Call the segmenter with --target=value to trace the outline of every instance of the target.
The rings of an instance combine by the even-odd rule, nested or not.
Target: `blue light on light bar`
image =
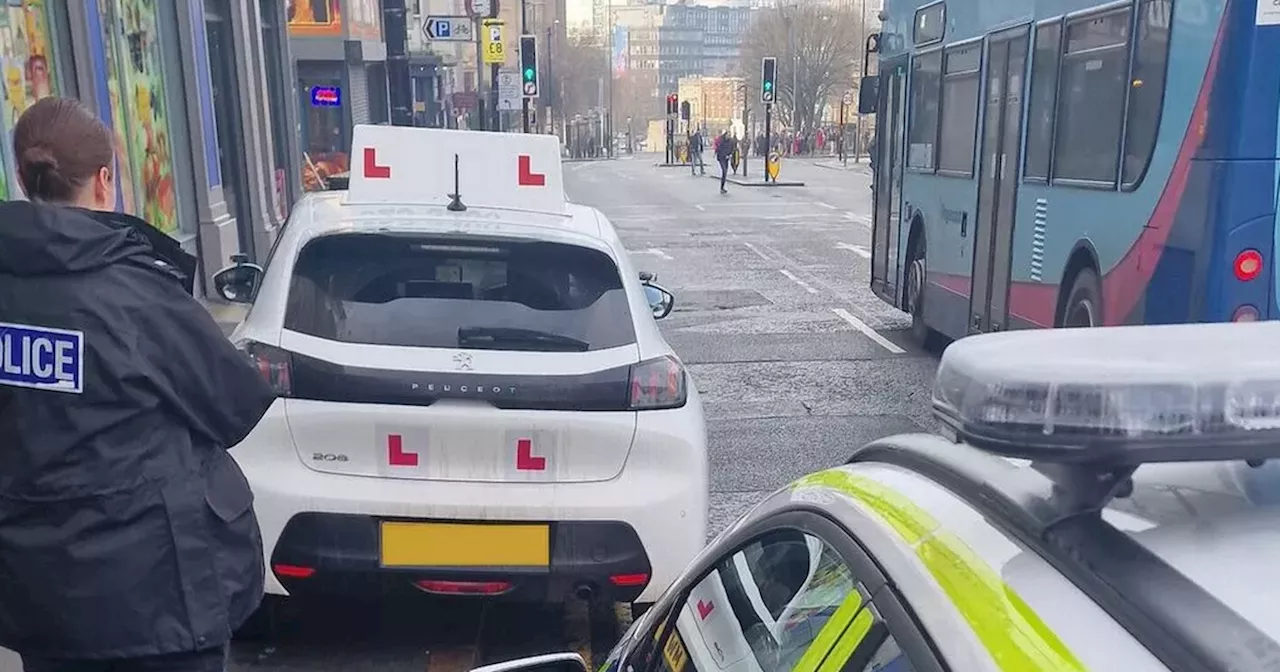
[[[341,105],[341,88],[334,86],[315,86],[311,88],[311,102],[314,107],[337,107]]]
[[[1003,455],[1047,462],[1096,462],[1128,466],[1145,462],[1280,458],[1280,322],[1020,331],[968,337],[952,344],[942,356],[933,391],[934,413],[965,442]]]

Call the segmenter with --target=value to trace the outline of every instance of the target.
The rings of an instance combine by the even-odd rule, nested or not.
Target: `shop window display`
[[[314,191],[324,189],[330,176],[346,174],[349,170],[349,137],[343,132],[344,124],[343,101],[339,79],[300,77],[299,81],[303,94],[303,148],[302,180],[304,191]],[[317,90],[328,93],[328,99],[316,94]]]
[[[54,57],[47,8],[47,0],[0,0],[0,68],[3,72],[3,113],[0,119],[3,161],[0,161],[0,200],[22,197],[16,181],[16,172],[12,148],[11,129],[20,115],[39,99],[57,94]]]
[[[156,3],[164,0],[98,0],[102,15],[113,128],[119,145],[119,184],[124,210],[141,217],[160,230],[173,235],[179,230],[173,170],[172,143],[170,132],[156,10]]]

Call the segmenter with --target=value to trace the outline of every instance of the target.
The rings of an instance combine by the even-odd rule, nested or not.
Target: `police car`
[[[231,451],[251,483],[264,540],[270,595],[383,594],[402,590],[554,602],[571,595],[632,603],[651,603],[706,543],[708,472],[704,418],[697,390],[654,322],[672,311],[673,296],[634,268],[613,227],[597,209],[566,203],[557,139],[547,136],[361,126],[354,129],[354,168],[347,191],[311,194],[295,207],[264,268],[243,262],[219,272],[215,283],[226,298],[253,303],[232,337],[281,395],[251,436]]]
[[[886,438],[856,450],[847,464],[802,478],[773,494],[719,536],[623,638],[602,668],[607,671],[711,672],[1016,671],[1280,670],[1280,591],[1274,578],[1280,563],[1280,385],[1280,323],[1014,332],[971,337],[949,346],[940,363],[932,402],[952,437],[909,435]],[[506,670],[546,669],[547,661],[510,661]],[[561,657],[558,668],[569,669],[579,661]]]

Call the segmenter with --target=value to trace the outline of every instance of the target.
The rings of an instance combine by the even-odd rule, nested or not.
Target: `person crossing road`
[[[721,170],[720,189],[720,194],[727,194],[726,184],[729,168],[730,160],[734,155],[737,150],[737,141],[726,128],[717,139],[715,151],[716,151],[716,158]]]

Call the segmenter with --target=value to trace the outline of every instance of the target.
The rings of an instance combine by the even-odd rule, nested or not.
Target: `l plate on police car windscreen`
[[[952,344],[943,354],[934,385],[933,404],[938,416],[966,442],[1010,456],[1053,461],[1134,464],[1142,462],[1247,459],[1280,457],[1280,362],[1273,354],[1280,339],[1280,322],[1260,322],[1002,332],[965,338]]]

